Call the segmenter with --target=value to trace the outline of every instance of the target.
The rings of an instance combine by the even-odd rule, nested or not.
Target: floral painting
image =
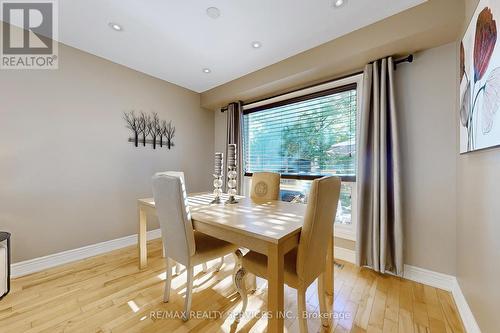
[[[500,118],[497,114],[500,106],[500,50],[497,44],[497,18],[500,14],[500,0],[481,0],[463,39],[460,46],[460,152],[464,153],[496,146],[500,146]]]

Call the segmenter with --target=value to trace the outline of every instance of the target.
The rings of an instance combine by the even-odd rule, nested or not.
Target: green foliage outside
[[[248,171],[275,171],[283,173],[296,173],[300,171],[315,174],[332,174],[355,175],[355,167],[356,99],[356,91],[352,90],[299,103],[247,115],[245,123],[245,146]]]

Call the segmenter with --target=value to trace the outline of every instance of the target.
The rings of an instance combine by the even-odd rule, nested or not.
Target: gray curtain
[[[367,65],[364,70],[363,95],[360,119],[357,189],[358,197],[358,216],[356,250],[356,260],[358,265],[367,266],[381,273],[390,272],[401,276],[403,272],[403,242],[402,221],[399,140],[398,136],[397,113],[394,92],[394,65],[392,56]]]
[[[243,153],[242,145],[243,141],[242,137],[243,133],[243,112],[242,101],[230,103],[227,108],[226,115],[227,113],[227,128],[226,145],[224,159],[225,174],[224,191],[227,191],[227,168],[228,144],[236,144],[236,154],[237,162],[236,160],[238,174],[237,183],[237,188],[238,194],[241,194],[243,178]]]

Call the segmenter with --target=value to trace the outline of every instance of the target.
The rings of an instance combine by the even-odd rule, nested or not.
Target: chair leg
[[[193,273],[193,268],[194,267],[190,266],[186,268],[187,274],[186,292],[185,299],[185,304],[183,318],[184,321],[188,321],[190,317],[191,308],[192,300],[193,278],[194,278]]]
[[[221,257],[220,260],[220,262],[215,269],[215,272],[219,272],[221,269],[224,263],[224,257]]]
[[[171,284],[172,273],[171,262],[170,258],[166,257],[165,259],[166,263],[166,277],[164,291],[163,302],[168,303],[169,301],[169,299]]]
[[[180,264],[176,262],[175,267],[175,274],[178,275],[180,274],[181,270],[181,266]]]
[[[306,289],[308,288],[303,287],[299,287],[297,290],[298,302],[298,315],[299,327],[300,333],[307,333],[308,331],[307,321],[306,296]]]
[[[318,278],[318,293],[319,303],[321,318],[322,326],[327,327],[330,325],[329,320],[327,316],[329,312],[327,308],[326,296],[325,281],[325,273],[322,273]]]

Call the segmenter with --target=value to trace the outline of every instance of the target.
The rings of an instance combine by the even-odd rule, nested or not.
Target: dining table
[[[212,192],[188,194],[188,202],[193,228],[195,230],[267,256],[268,282],[268,301],[267,306],[268,332],[284,332],[284,257],[286,253],[298,246],[307,205],[302,203],[293,203],[276,200],[255,200],[246,197],[238,196],[237,203],[225,204],[227,196],[223,195],[221,203],[217,204],[211,203],[214,198]],[[147,223],[148,217],[155,216],[156,212],[154,198],[138,199],[138,213],[139,235],[138,240],[139,262],[139,269],[147,268]],[[329,297],[330,306],[333,301],[333,233],[327,251],[325,292]]]

